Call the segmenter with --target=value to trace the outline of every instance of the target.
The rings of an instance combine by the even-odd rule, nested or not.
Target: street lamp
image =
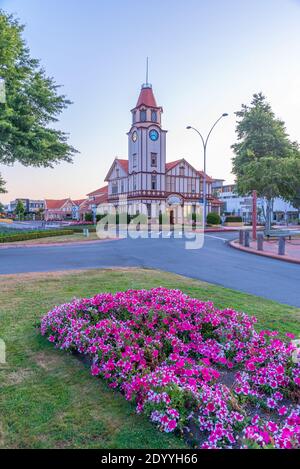
[[[212,126],[205,140],[199,130],[191,126],[187,126],[186,129],[190,130],[191,129],[195,131],[200,137],[203,145],[204,157],[204,165],[203,186],[203,213],[204,227],[206,224],[206,150],[208,141],[213,129],[222,118],[228,116],[228,113],[223,113],[216,121]]]

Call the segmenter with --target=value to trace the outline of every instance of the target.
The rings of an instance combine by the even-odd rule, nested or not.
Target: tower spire
[[[146,62],[146,85],[148,85],[148,79],[149,63],[149,58],[147,55]]]
[[[146,62],[146,81],[142,86],[142,88],[152,88],[152,86],[149,82],[149,58],[147,55]]]

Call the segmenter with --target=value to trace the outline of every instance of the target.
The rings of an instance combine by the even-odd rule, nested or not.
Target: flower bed
[[[112,388],[118,388],[127,399],[136,401],[137,412],[143,412],[165,432],[175,431],[184,436],[191,445],[203,448],[230,448],[255,447],[300,448],[300,366],[295,361],[295,346],[289,341],[280,340],[276,331],[255,332],[254,325],[257,319],[230,309],[220,311],[210,303],[191,298],[180,291],[158,288],[150,290],[119,292],[115,294],[100,294],[88,299],[75,299],[70,303],[56,307],[41,319],[41,333],[59,348],[88,356],[91,361],[91,374],[105,378]],[[289,333],[287,340],[294,337]]]

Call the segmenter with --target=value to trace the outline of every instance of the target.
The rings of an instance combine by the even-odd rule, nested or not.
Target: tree
[[[271,225],[274,198],[281,197],[287,201],[292,202],[297,195],[300,177],[300,154],[298,142],[291,142],[286,131],[284,122],[277,118],[262,93],[254,94],[250,107],[243,104],[241,110],[235,113],[238,119],[236,130],[238,142],[232,145],[235,156],[233,160],[233,172],[236,177],[237,193],[244,196],[250,195],[253,190],[257,191],[258,196],[266,200],[266,230],[270,231]]]
[[[15,213],[18,217],[20,221],[23,217],[25,212],[25,208],[23,203],[22,200],[19,199],[17,202],[15,210]]]
[[[58,93],[59,87],[52,78],[47,77],[38,60],[30,57],[30,52],[22,36],[24,27],[12,16],[0,9],[0,78],[5,82],[5,102],[0,104],[0,163],[11,165],[18,162],[25,166],[50,167],[61,161],[71,162],[73,156],[77,151],[67,143],[67,134],[50,126],[58,120],[58,115],[71,103],[64,95]],[[0,192],[5,191],[2,178],[0,180]]]

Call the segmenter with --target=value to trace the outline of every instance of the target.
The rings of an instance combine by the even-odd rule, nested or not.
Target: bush
[[[207,224],[216,225],[217,225],[221,224],[221,220],[220,216],[216,213],[215,212],[211,212],[207,214],[207,220],[206,218]]]
[[[225,220],[225,222],[242,222],[242,217],[238,216],[227,216]]]
[[[85,221],[87,222],[91,222],[93,221],[93,217],[92,213],[85,213]]]
[[[35,231],[31,232],[14,234],[6,233],[5,234],[1,233],[0,236],[0,243],[10,242],[23,241],[27,240],[34,239],[49,237],[62,236],[74,234],[74,230],[48,230],[50,231],[44,230],[46,231]]]

